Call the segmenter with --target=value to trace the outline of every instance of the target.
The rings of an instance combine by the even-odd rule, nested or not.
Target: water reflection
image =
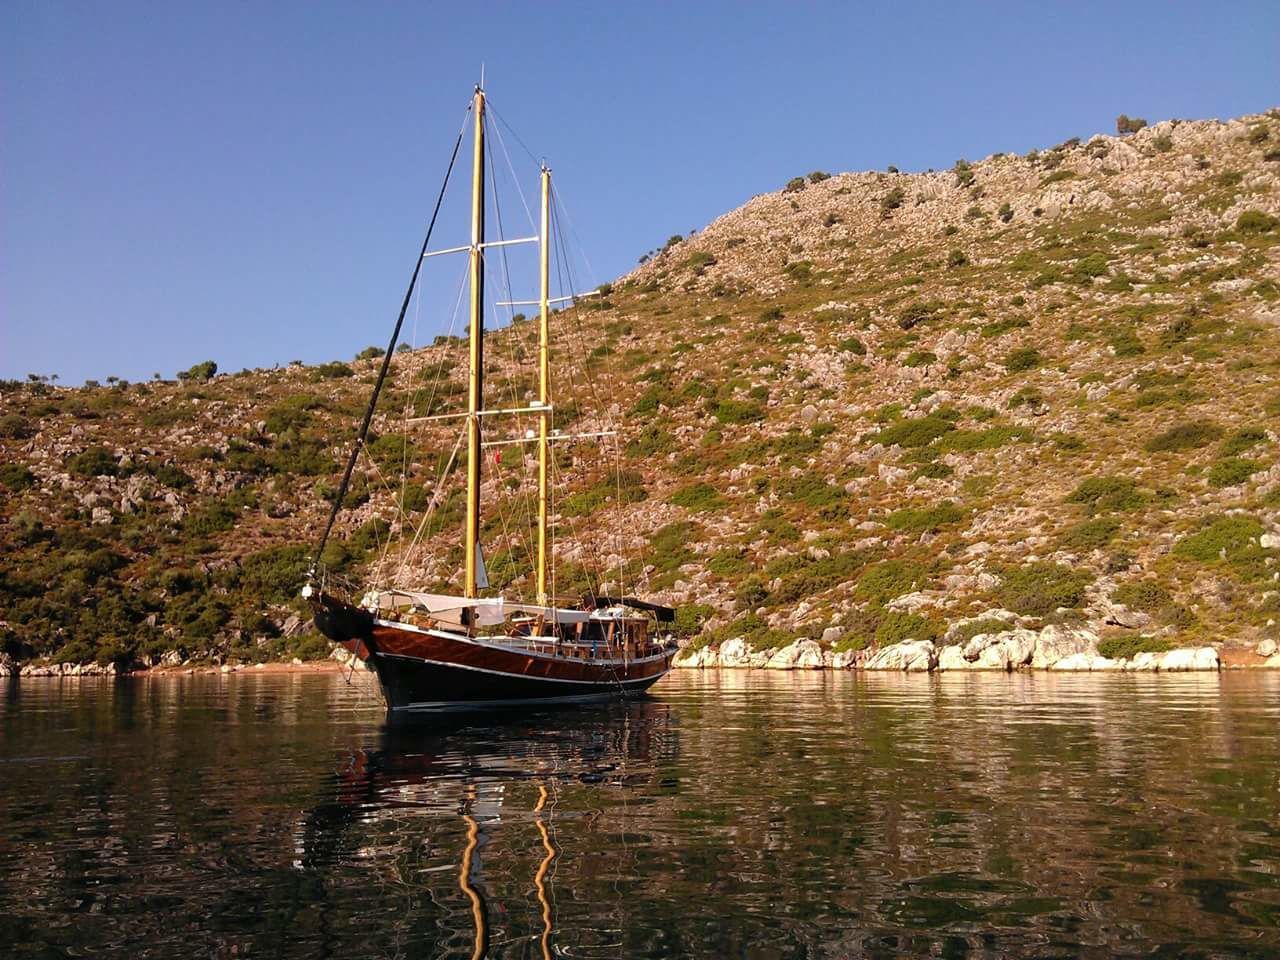
[[[403,917],[397,937],[457,956],[517,955],[551,957],[555,952],[557,877],[564,821],[568,821],[570,856],[616,863],[626,856],[625,837],[618,849],[608,849],[610,830],[600,820],[619,817],[612,801],[588,799],[591,792],[649,791],[659,762],[674,763],[680,754],[671,704],[644,699],[611,706],[572,708],[528,714],[491,714],[381,730],[376,743],[350,751],[321,793],[332,798],[318,804],[303,817],[298,865],[308,871],[333,872],[357,862],[399,893],[419,890],[417,912]],[[617,941],[613,930],[590,931],[588,938],[606,946]],[[570,797],[569,811],[561,811],[566,795]]]
[[[730,673],[675,674],[643,701],[606,708],[459,718],[427,728],[383,729],[376,692],[329,676],[50,681],[0,689],[0,954],[11,943],[37,955],[582,957],[1275,956],[1280,949],[1280,677],[829,676]]]

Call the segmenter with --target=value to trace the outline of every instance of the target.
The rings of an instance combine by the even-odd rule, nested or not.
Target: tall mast
[[[483,326],[484,280],[483,248],[484,236],[484,124],[485,96],[482,88],[477,86],[474,97],[474,133],[471,248],[470,258],[469,378],[467,431],[468,437],[467,513],[465,544],[465,597],[472,598],[477,596],[480,519],[480,478],[481,456],[480,415],[483,404]]]
[[[538,456],[538,541],[537,564],[537,603],[545,606],[548,600],[547,581],[548,555],[548,522],[549,458],[548,441],[550,413],[549,312],[549,254],[550,170],[544,165],[541,170],[541,219],[539,244],[540,248],[539,393],[538,397],[540,406]]]

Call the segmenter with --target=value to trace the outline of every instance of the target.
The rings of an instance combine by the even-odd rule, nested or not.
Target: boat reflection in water
[[[575,860],[572,900],[590,896],[597,930],[574,930],[574,945],[585,956],[617,949],[628,906],[612,878],[636,872],[625,842],[630,826],[619,814],[618,792],[641,787],[648,808],[663,767],[675,763],[679,748],[670,704],[644,699],[594,707],[556,709],[556,718],[505,712],[384,728],[377,744],[347,752],[332,780],[332,799],[312,808],[301,827],[298,867],[323,874],[359,870],[370,895],[377,889],[401,901],[401,910],[390,926],[370,924],[371,935],[389,937],[387,947],[410,945],[453,956],[556,956],[556,871],[563,857]],[[637,850],[648,842],[636,835]]]

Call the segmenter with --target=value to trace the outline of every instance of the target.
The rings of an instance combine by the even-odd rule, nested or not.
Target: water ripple
[[[384,730],[376,690],[329,675],[33,680],[0,687],[0,947],[49,956],[472,956],[478,942],[495,957],[969,957],[1160,956],[1271,957],[1280,953],[1280,676],[1235,674],[1146,677],[777,675],[727,672],[675,674],[644,700],[623,706],[465,718],[414,730]]]

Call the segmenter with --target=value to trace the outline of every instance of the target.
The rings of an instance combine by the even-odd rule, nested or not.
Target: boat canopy
[[[462,625],[465,611],[472,611],[472,626],[495,626],[505,623],[511,616],[526,615],[561,623],[585,623],[592,619],[599,619],[598,611],[577,610],[512,601],[502,598],[472,598],[398,589],[368,592],[362,600],[362,606],[375,612],[415,609],[425,610],[432,617],[441,621]]]

